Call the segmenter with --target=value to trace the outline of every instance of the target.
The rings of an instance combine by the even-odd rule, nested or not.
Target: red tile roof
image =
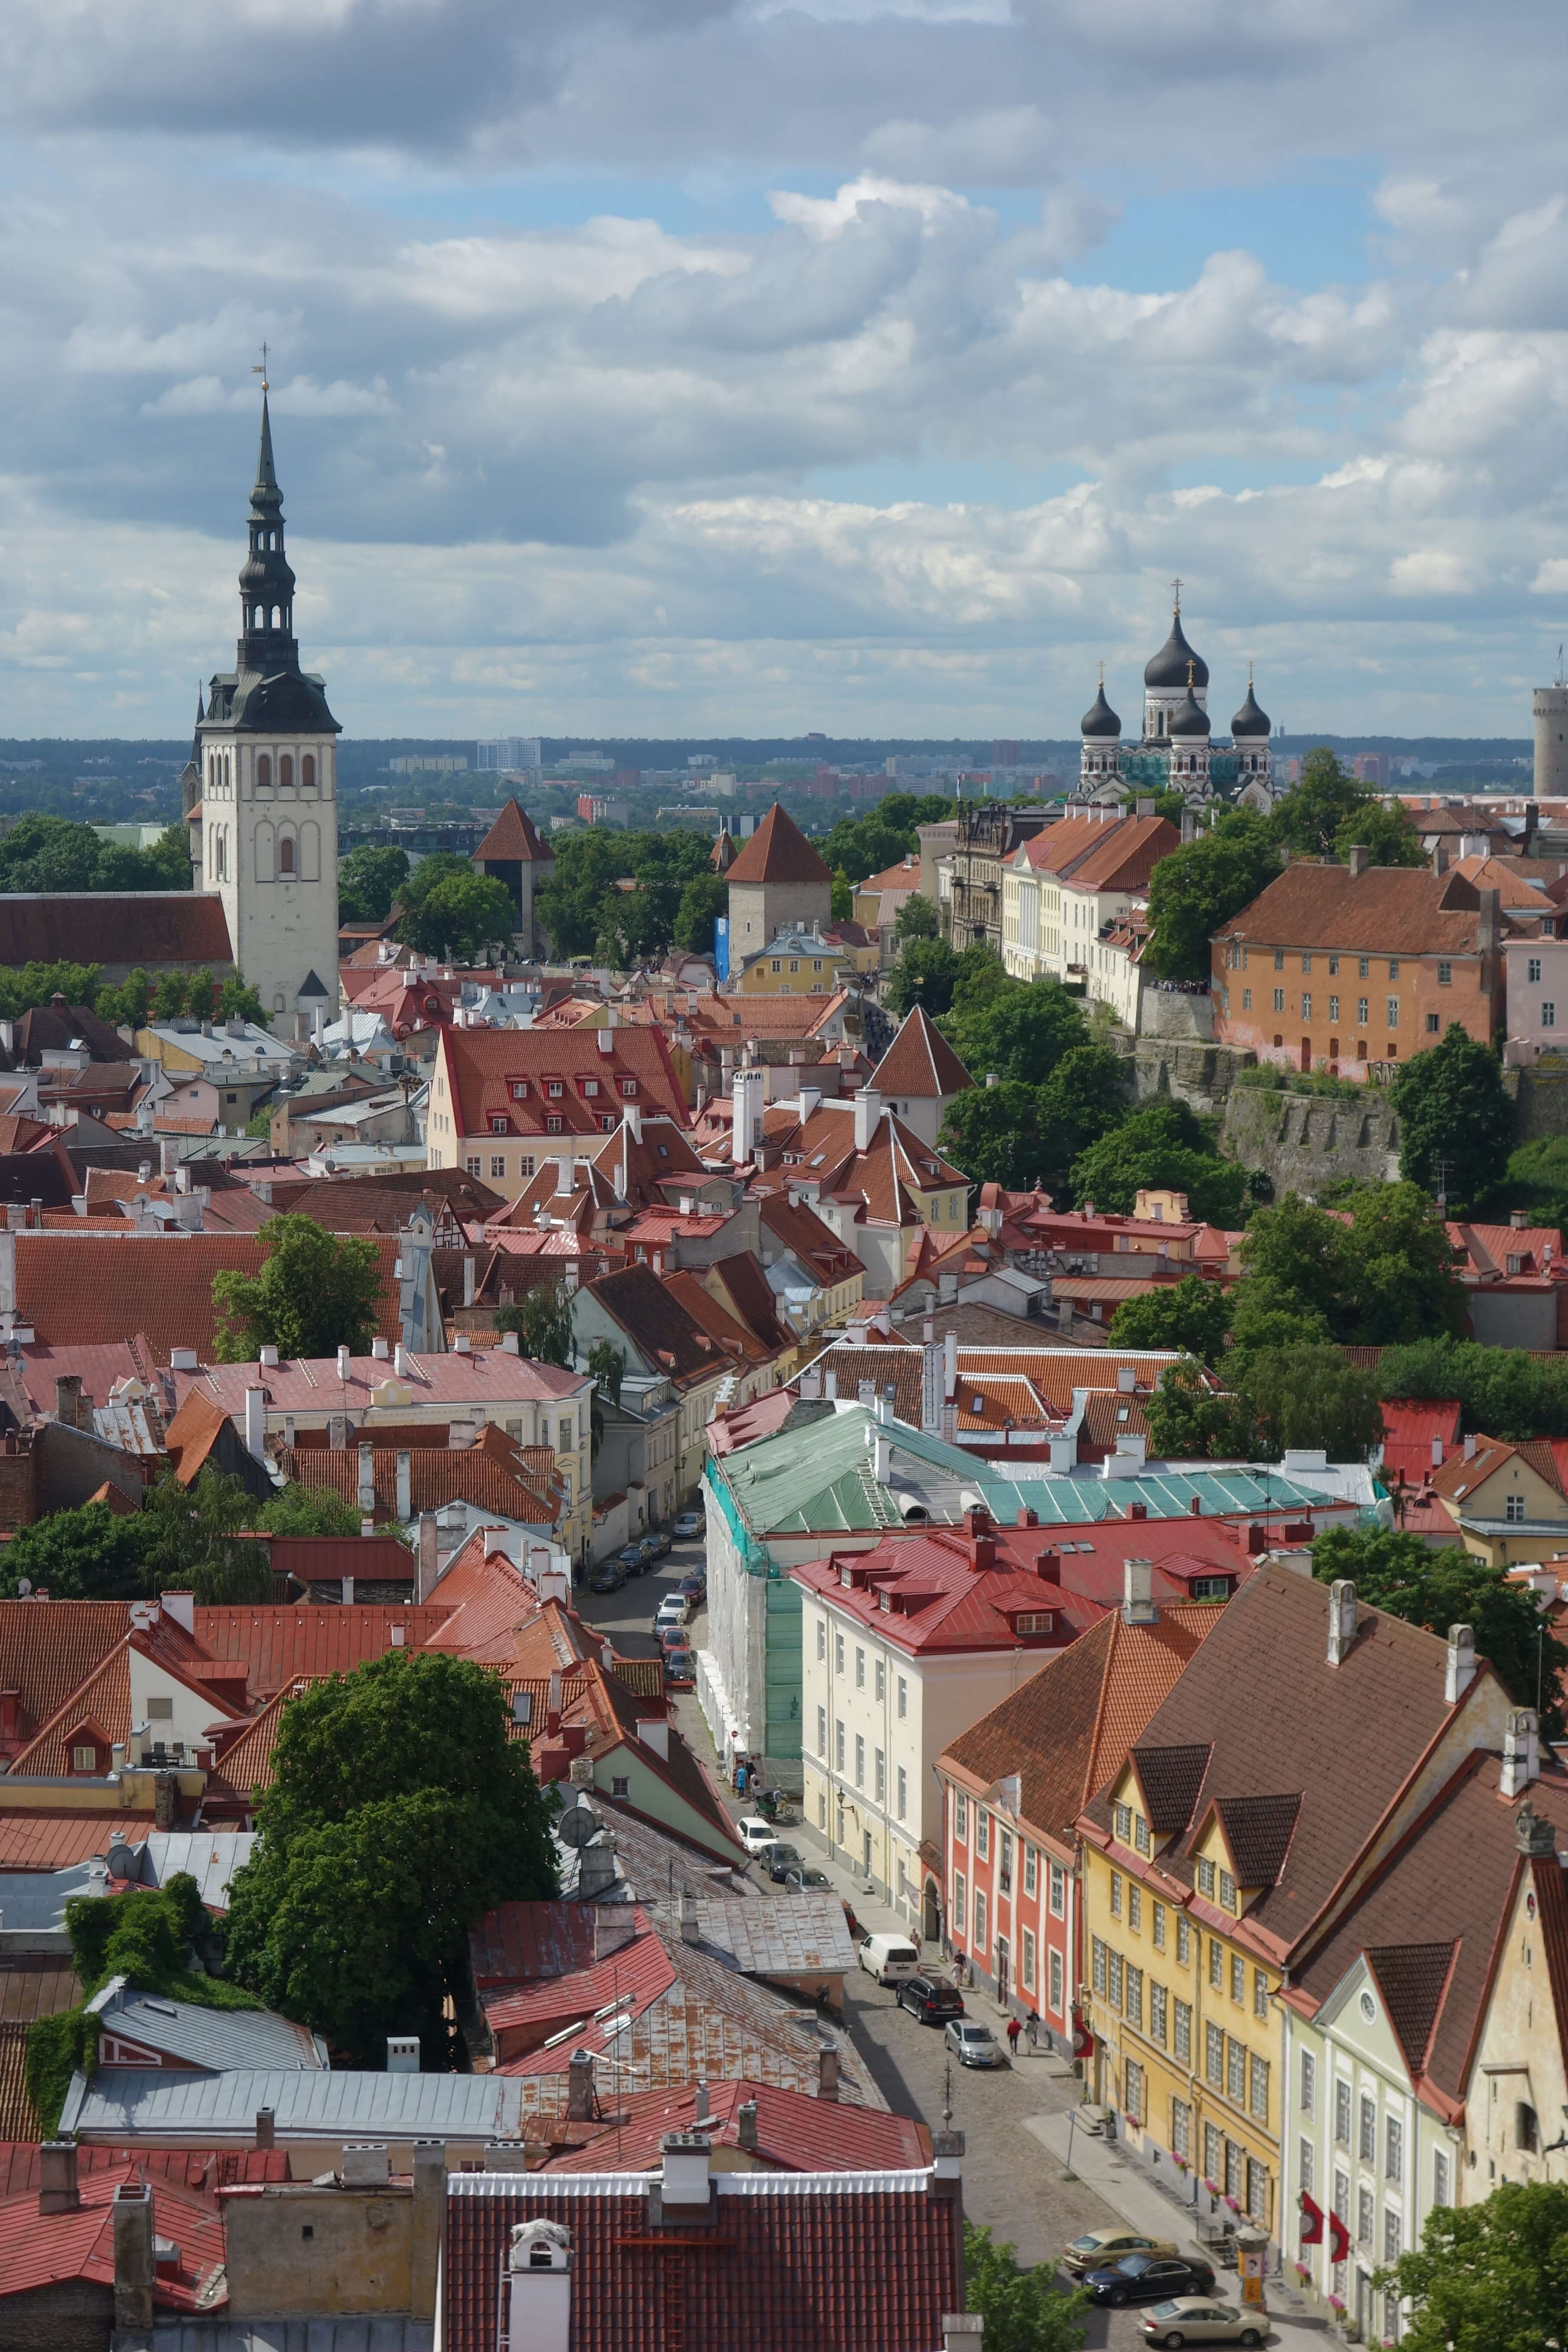
[[[122,1228],[18,1234],[14,1236],[17,1319],[33,1327],[40,1341],[57,1347],[122,1343],[126,1333],[146,1335],[156,1364],[166,1364],[174,1348],[194,1348],[205,1361],[214,1353],[216,1319],[212,1296],[213,1276],[226,1268],[256,1276],[268,1255],[264,1234],[202,1234],[142,1235]],[[401,1337],[399,1286],[392,1273],[399,1250],[395,1236],[368,1236],[382,1265],[376,1335],[395,1341]]]
[[[129,1811],[117,1805],[102,1812],[86,1810],[55,1812],[30,1806],[7,1807],[0,1780],[0,1872],[66,1869],[107,1853],[110,1845],[121,1842],[135,1843],[155,1826],[153,1811]]]
[[[818,851],[809,843],[781,803],[773,803],[731,866],[725,877],[730,885],[802,883],[831,884],[831,871]]]
[[[212,2194],[220,2188],[243,2183],[283,2182],[289,2178],[288,2149],[163,2150],[142,2147],[136,2149],[136,2163],[151,2176],[166,2177],[181,2186]],[[39,2185],[40,2152],[37,2138],[25,2141],[0,2140],[0,2200],[37,2192]],[[124,2150],[80,2144],[77,2155],[79,2180],[89,2171],[112,2169],[125,2163]]]
[[[1475,909],[1449,909],[1446,904],[1447,881],[1424,869],[1370,867],[1357,876],[1347,866],[1300,862],[1292,864],[1244,908],[1216,929],[1215,944],[1230,939],[1288,948],[1334,950],[1394,956],[1474,956],[1478,951],[1478,916]]]
[[[406,1647],[416,1650],[443,1624],[449,1612],[446,1606],[355,1603],[347,1605],[297,1607],[197,1606],[195,1612],[196,1637],[214,1658],[244,1663],[252,1703],[258,1705],[298,1679],[346,1672],[394,1647],[393,1631],[401,1631]]]
[[[432,1444],[410,1451],[410,1502],[416,1516],[460,1500],[503,1519],[547,1528],[554,1525],[561,1503],[552,1480],[530,1468],[521,1448],[493,1423],[489,1423],[476,1444],[464,1449]],[[345,1449],[313,1447],[283,1448],[279,1459],[287,1477],[337,1495],[356,1507],[359,1494],[359,1450],[357,1444]],[[375,1518],[384,1523],[396,1517],[398,1449],[372,1446]]]
[[[574,2252],[571,2352],[626,2352],[631,2314],[647,2315],[638,2341],[671,2343],[670,2326],[658,2334],[654,2314],[678,2318],[684,2352],[930,2352],[942,2341],[942,2315],[961,2306],[957,2202],[934,2193],[922,2176],[900,2173],[886,2177],[722,2175],[712,2248],[672,2221],[662,2229],[651,2223],[647,2185],[618,2179],[459,2175],[449,2181],[447,2219],[445,2340],[449,2352],[495,2352],[498,2284],[512,2227],[530,2219],[549,2219],[569,2230]]]
[[[532,822],[515,798],[510,796],[474,854],[475,861],[515,861],[554,865],[553,854],[542,841]]]
[[[685,1100],[663,1034],[656,1028],[619,1025],[602,1033],[598,1028],[510,1030],[442,1028],[438,1051],[449,1087],[458,1135],[466,1139],[488,1137],[499,1118],[504,1135],[538,1138],[546,1148],[552,1131],[567,1138],[602,1132],[605,1117],[619,1127],[625,1108],[636,1105],[645,1115],[664,1115],[682,1129],[689,1123]],[[599,1051],[600,1034],[609,1035],[609,1051]],[[562,1086],[559,1097],[547,1092],[552,1083]],[[583,1088],[591,1082],[598,1090],[590,1097]],[[551,1118],[563,1122],[558,1131],[548,1128]]]
[[[21,966],[32,961],[117,964],[151,969],[160,964],[205,965],[216,971],[232,964],[233,955],[221,898],[215,894],[178,893],[5,894],[0,897],[0,964]]]
[[[0,2242],[6,2250],[0,2269],[0,2313],[10,2299],[77,2280],[111,2288],[114,2283],[113,2205],[117,2188],[141,2179],[139,2158],[130,2156],[115,2165],[79,2172],[79,2208],[74,2210],[41,2216],[36,2192],[0,2205]],[[153,2302],[166,2310],[204,2313],[226,2303],[224,2226],[213,2200],[159,2172],[151,2177],[154,2235],[178,2247],[178,2263],[157,2267]]]
[[[960,1093],[973,1087],[973,1081],[952,1048],[935,1028],[921,1006],[916,1005],[907,1016],[874,1074],[873,1084],[885,1098],[900,1097],[934,1099]]]
[[[1410,1484],[1419,1485],[1459,1442],[1461,1408],[1458,1401],[1384,1400],[1381,1408],[1384,1436],[1384,1453],[1380,1474],[1385,1481],[1396,1475]],[[1434,1443],[1441,1448],[1436,1465],[1432,1458]]]
[[[738,2110],[746,2102],[755,2105],[756,2156],[759,2166],[790,2172],[857,2172],[921,2168],[931,2163],[931,2139],[925,2126],[915,2119],[743,2078],[714,2083],[708,2087],[708,2115],[699,2125],[697,2087],[637,2093],[613,2099],[613,2113],[595,2126],[570,2126],[572,2143],[550,2158],[544,2169],[555,2173],[597,2172],[613,2163],[616,2171],[650,2171],[661,2162],[662,2135],[701,2128],[715,2148],[740,2147]]]
[[[48,1778],[68,1776],[73,1733],[89,1725],[110,1745],[129,1741],[132,1727],[130,1655],[132,1649],[154,1660],[163,1671],[201,1696],[215,1717],[237,1717],[243,1713],[201,1678],[199,1655],[193,1663],[172,1653],[166,1620],[150,1634],[132,1632],[66,1699],[31,1741],[12,1759],[9,1769],[14,1775]],[[49,1609],[74,1604],[50,1602]]]

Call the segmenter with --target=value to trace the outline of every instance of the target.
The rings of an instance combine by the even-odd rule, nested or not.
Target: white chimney
[[[709,2206],[710,2172],[710,2140],[704,2133],[667,2133],[660,2141],[663,2159],[661,2189],[664,2208]]]
[[[194,1635],[194,1592],[186,1591],[165,1590],[159,1595],[164,1615]]]
[[[881,1097],[877,1089],[868,1087],[858,1091],[854,1096],[855,1147],[858,1152],[869,1150],[880,1119],[882,1108]]]
[[[1455,1704],[1468,1687],[1478,1671],[1473,1627],[1467,1623],[1457,1623],[1449,1627],[1447,1649],[1445,1698],[1448,1704]]]
[[[1353,1581],[1341,1579],[1331,1585],[1329,1598],[1328,1663],[1334,1667],[1343,1662],[1354,1640],[1357,1620],[1357,1593]]]
[[[1159,1612],[1152,1596],[1152,1564],[1147,1559],[1129,1558],[1124,1561],[1124,1595],[1121,1614],[1126,1626],[1152,1624],[1158,1622]]]
[[[363,1514],[374,1514],[375,1497],[373,1446],[367,1443],[362,1443],[357,1449],[358,1474],[357,1478],[357,1507]]]
[[[259,1385],[247,1385],[245,1393],[245,1441],[247,1449],[258,1462],[265,1459],[266,1391]]]
[[[407,1525],[413,1519],[411,1469],[411,1451],[398,1450],[395,1455],[395,1515],[400,1525]]]
[[[555,1179],[554,1192],[556,1198],[570,1198],[574,1189],[574,1160],[570,1154],[556,1156],[554,1160]]]
[[[1500,1794],[1510,1801],[1521,1795],[1526,1787],[1540,1776],[1539,1719],[1533,1709],[1512,1710],[1507,1715]]]
[[[1442,1466],[1444,1456],[1443,1441],[1441,1437],[1434,1437],[1430,1443],[1430,1457],[1431,1466],[1435,1468]]]
[[[277,1369],[279,1360],[279,1351],[276,1346],[269,1344],[263,1344],[259,1351],[259,1363],[263,1369]]]
[[[568,2352],[571,2335],[572,2259],[570,2231],[560,2223],[541,2218],[515,2225],[511,2230],[505,2282],[507,2306],[503,2319],[505,2352]]]
[[[400,1339],[395,1346],[394,1366],[395,1376],[401,1379],[407,1377],[409,1367],[407,1351],[404,1344]]]
[[[958,1380],[958,1342],[956,1331],[950,1329],[944,1337],[944,1396],[950,1400],[955,1396]]]
[[[750,1066],[736,1070],[731,1082],[732,1121],[731,1144],[731,1163],[740,1166],[751,1160],[762,1138],[766,1074],[763,1067]]]
[[[373,1339],[371,1350],[373,1360],[389,1362],[391,1354],[389,1342],[383,1337],[377,1336]],[[347,1378],[346,1363],[347,1349],[340,1349],[340,1377]]]
[[[942,2314],[942,2352],[983,2352],[982,2341],[984,2328],[984,2319],[983,2314],[964,2312]]]
[[[385,2071],[389,2074],[418,2074],[421,2070],[421,2045],[418,2036],[388,2036],[386,2042],[386,2061]]]
[[[636,1732],[639,1742],[664,1761],[668,1761],[669,1754],[669,1726],[668,1718],[637,1718]]]
[[[1135,1370],[1131,1367],[1123,1366],[1118,1368],[1117,1380],[1117,1389],[1120,1393],[1128,1394],[1134,1392],[1136,1384]]]
[[[347,1381],[351,1376],[352,1356],[349,1347],[345,1344],[338,1346],[337,1354],[337,1376],[341,1381]]]
[[[891,1439],[879,1429],[875,1436],[875,1477],[879,1486],[886,1486],[890,1484],[892,1450]]]

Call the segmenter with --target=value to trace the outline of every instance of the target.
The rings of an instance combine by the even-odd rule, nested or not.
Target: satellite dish
[[[138,1874],[134,1851],[124,1843],[113,1843],[108,1849],[106,1858],[109,1873],[111,1877],[122,1880],[131,1880]]]
[[[561,1816],[556,1825],[556,1835],[568,1844],[580,1848],[589,1843],[600,1829],[599,1818],[588,1805],[580,1802],[567,1808]]]
[[[31,1594],[33,1589],[31,1580],[26,1577],[21,1577],[17,1582],[17,1591],[18,1597],[26,1598]]]

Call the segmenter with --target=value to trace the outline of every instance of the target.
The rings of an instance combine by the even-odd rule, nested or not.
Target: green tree
[[[16,1529],[0,1555],[0,1595],[15,1597],[24,1578],[33,1592],[47,1591],[54,1601],[131,1599],[144,1594],[143,1542],[139,1515],[116,1515],[106,1503],[95,1501],[58,1512]]]
[[[1366,847],[1371,866],[1416,867],[1426,865],[1426,852],[1419,834],[1403,804],[1386,805],[1370,795],[1365,805],[1342,824],[1333,845],[1341,862],[1348,862],[1350,850],[1356,845]]]
[[[339,862],[339,909],[341,921],[383,922],[406,887],[410,866],[406,852],[396,845],[362,843]]]
[[[1331,749],[1319,746],[1303,758],[1300,782],[1279,799],[1269,821],[1276,840],[1292,854],[1318,858],[1332,854],[1341,836],[1364,837],[1355,828],[1377,801],[1344,766]]]
[[[1175,1284],[1155,1287],[1142,1297],[1124,1301],[1117,1309],[1107,1335],[1111,1348],[1172,1349],[1189,1355],[1212,1367],[1217,1364],[1224,1350],[1230,1316],[1230,1298],[1222,1285],[1191,1274]]]
[[[672,933],[672,945],[687,953],[712,954],[714,950],[714,920],[726,913],[728,905],[728,885],[721,877],[709,873],[692,877],[683,887],[677,908]]]
[[[608,1339],[600,1339],[593,1344],[587,1351],[586,1369],[599,1392],[606,1396],[614,1406],[619,1407],[622,1383],[627,1361],[626,1349]]]
[[[1206,982],[1212,972],[1211,936],[1258,895],[1280,871],[1282,862],[1267,821],[1249,809],[1225,813],[1210,830],[1164,857],[1154,866],[1150,886],[1151,961],[1160,977]]]
[[[469,871],[441,879],[399,923],[399,939],[426,954],[452,957],[471,963],[485,947],[510,941],[517,926],[517,908],[509,891],[501,881]]]
[[[1399,1122],[1401,1175],[1436,1193],[1442,1178],[1450,1214],[1465,1215],[1491,1191],[1515,1141],[1515,1110],[1505,1088],[1497,1053],[1452,1022],[1438,1045],[1405,1063],[1388,1093]]]
[[[1152,1454],[1165,1460],[1246,1459],[1249,1453],[1249,1428],[1246,1412],[1233,1393],[1218,1389],[1203,1366],[1190,1359],[1166,1368],[1145,1409]]]
[[[1568,1436],[1568,1361],[1560,1357],[1542,1358],[1524,1351],[1441,1339],[1386,1349],[1378,1365],[1380,1390],[1384,1398],[1453,1399],[1460,1404],[1465,1430],[1487,1433],[1514,1443],[1536,1436]]]
[[[1313,1573],[1320,1580],[1352,1580],[1362,1601],[1441,1635],[1454,1623],[1468,1622],[1474,1627],[1477,1651],[1489,1660],[1516,1703],[1540,1708],[1542,1735],[1552,1742],[1563,1738],[1566,1723],[1563,1676],[1568,1669],[1568,1649],[1553,1634],[1533,1592],[1457,1544],[1435,1549],[1414,1533],[1335,1527],[1323,1530],[1312,1546]]]
[[[264,1548],[242,1538],[238,1531],[257,1525],[258,1507],[242,1483],[208,1465],[187,1490],[169,1473],[149,1488],[137,1523],[143,1579],[148,1591],[191,1590],[202,1604],[266,1603],[272,1596],[270,1566]]]
[[[1046,1084],[1038,1089],[1043,1148],[1041,1172],[1047,1185],[1056,1190],[1066,1186],[1072,1163],[1088,1149],[1120,1125],[1128,1117],[1131,1063],[1100,1043],[1073,1046],[1061,1055]]]
[[[1531,1224],[1562,1228],[1568,1223],[1568,1136],[1540,1137],[1518,1147],[1509,1156],[1505,1175],[1496,1186],[1487,1206],[1502,1211],[1523,1210]]]
[[[1047,1080],[1066,1052],[1088,1043],[1088,1031],[1081,1003],[1053,977],[1028,982],[1011,980],[991,958],[989,966],[975,969],[960,980],[943,1030],[964,1066],[978,1081],[994,1070],[1002,1078],[1037,1086]]]
[[[1013,2243],[995,2243],[989,2229],[965,2221],[963,2233],[966,2309],[984,2315],[985,2352],[1079,2352],[1087,2338],[1081,2316],[1091,2305],[1086,2290],[1058,2291],[1050,2263],[1020,2268]]]
[[[0,968],[0,1019],[15,1020],[32,1007],[48,1003],[56,992],[65,995],[68,1003],[97,1008],[100,1000],[101,966],[64,962],[50,964],[32,961],[19,968]],[[111,1020],[121,1017],[106,1011],[102,1017]]]
[[[152,877],[147,887],[165,890],[188,890],[194,886],[188,827],[181,821],[168,825],[152,848],[141,853]]]
[[[1250,1431],[1249,1452],[1261,1458],[1279,1460],[1289,1448],[1322,1448],[1331,1462],[1363,1462],[1382,1442],[1384,1434],[1375,1374],[1354,1366],[1336,1345],[1262,1349],[1247,1354],[1235,1371],[1235,1387]]]
[[[918,826],[952,818],[955,804],[943,795],[889,793],[864,815],[839,820],[820,846],[828,866],[854,883],[884,870],[919,850]]]
[[[572,1298],[562,1281],[533,1285],[516,1303],[501,1307],[495,1315],[495,1328],[502,1332],[512,1331],[518,1333],[524,1356],[569,1369],[573,1366],[574,1349]]]
[[[854,919],[854,886],[841,870],[833,874],[830,904],[830,920],[836,923]]]
[[[994,1086],[978,1086],[958,1096],[951,1104],[939,1138],[939,1149],[975,1183],[995,1182],[1010,1189],[1028,1189],[1040,1181],[1043,1160],[1040,1113],[1042,1090],[1013,1079]]]
[[[1247,1208],[1246,1171],[1218,1157],[1189,1106],[1174,1097],[1146,1102],[1079,1155],[1070,1169],[1073,1192],[1080,1201],[1092,1200],[1098,1210],[1131,1213],[1139,1190],[1167,1187],[1186,1193],[1191,1216],[1229,1230],[1239,1226]]]
[[[1435,2208],[1425,2223],[1420,2246],[1373,2277],[1374,2289],[1391,2285],[1415,2304],[1413,2317],[1400,2333],[1405,2352],[1563,2352],[1568,2329],[1568,2187],[1558,2181],[1504,2184],[1479,2205]]]
[[[549,1825],[554,1804],[533,1778],[525,1746],[512,1739],[510,1709],[500,1678],[470,1662],[437,1654],[394,1650],[347,1675],[313,1683],[287,1704],[279,1724],[272,1784],[259,1806],[260,1847],[231,1887],[227,1949],[232,1974],[285,2013],[313,2023],[355,2064],[379,2063],[388,2032],[418,2032],[428,2063],[448,2056],[443,2007],[467,1983],[467,1935],[486,1912],[503,1901],[548,1899],[558,1891]]]
[[[331,1489],[314,1487],[297,1481],[289,1481],[258,1506],[251,1505],[244,1524],[279,1537],[341,1538],[356,1537],[360,1531],[360,1513]]]
[[[936,939],[940,933],[940,919],[937,908],[931,899],[915,890],[897,912],[894,928],[896,938],[900,941],[916,939]]]
[[[883,984],[883,1002],[900,1018],[919,1003],[934,1021],[942,1018],[951,1011],[955,989],[963,971],[963,957],[944,939],[908,940]]]
[[[1466,1297],[1453,1270],[1461,1260],[1448,1240],[1442,1217],[1431,1197],[1413,1182],[1361,1187],[1350,1196],[1351,1226],[1342,1238],[1341,1259],[1345,1317],[1357,1344],[1394,1345],[1444,1331],[1461,1333],[1467,1328]]]
[[[263,1265],[255,1277],[226,1268],[213,1276],[213,1296],[219,1320],[216,1346],[219,1361],[255,1360],[262,1344],[275,1345],[283,1358],[321,1358],[346,1344],[353,1353],[366,1353],[378,1321],[382,1283],[380,1257],[374,1242],[364,1236],[334,1237],[309,1217],[290,1214],[272,1218],[262,1230]]]

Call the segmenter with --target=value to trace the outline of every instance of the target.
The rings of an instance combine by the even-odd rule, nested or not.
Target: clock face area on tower
[[[195,887],[222,897],[236,968],[258,991],[275,1032],[293,1037],[338,1014],[336,740],[341,730],[328,705],[321,677],[301,669],[294,627],[295,575],[287,559],[282,497],[276,475],[267,391],[264,384],[259,452],[247,522],[248,550],[239,573],[240,626],[233,671],[214,673],[203,696],[186,780]]]

